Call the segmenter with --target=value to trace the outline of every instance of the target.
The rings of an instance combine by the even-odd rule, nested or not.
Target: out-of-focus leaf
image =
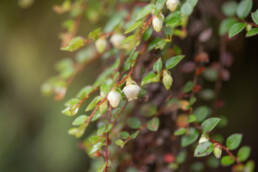
[[[62,50],[71,52],[75,51],[83,46],[84,46],[84,39],[81,37],[76,37],[72,39],[68,44],[68,45],[60,49],[62,49]]]
[[[252,8],[252,2],[253,4],[252,0],[242,0],[239,4],[237,8],[237,11],[236,12],[238,17],[243,18],[247,17],[250,12]]]
[[[166,61],[166,69],[171,69],[175,67],[184,57],[183,55],[176,55],[178,56],[174,56],[170,58]]]
[[[229,32],[229,37],[232,38],[233,37],[242,31],[243,31],[246,26],[246,24],[244,23],[238,22],[236,23],[232,26],[230,27]]]
[[[238,147],[239,147],[240,144],[242,139],[242,134],[232,134],[232,135],[228,137],[226,141],[226,145],[230,150],[234,150]]]

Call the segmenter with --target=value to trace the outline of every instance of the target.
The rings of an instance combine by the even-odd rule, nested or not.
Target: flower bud
[[[103,53],[106,49],[107,45],[107,42],[105,38],[98,38],[100,39],[96,40],[95,44],[96,48],[99,53]]]
[[[107,98],[110,104],[113,108],[115,108],[119,105],[121,98],[121,97],[120,93],[114,90],[111,90],[108,94]]]
[[[209,138],[207,134],[202,134],[199,140],[199,144],[209,141]]]
[[[134,100],[138,98],[138,93],[139,95],[140,88],[135,82],[130,80],[123,89],[123,91],[126,96],[128,100],[129,101],[130,101]]]
[[[154,16],[152,22],[153,27],[156,32],[160,32],[162,28],[164,18],[163,14],[158,15],[160,16]]]
[[[222,151],[221,147],[220,146],[215,144],[214,147],[215,145],[213,152],[215,157],[219,159],[221,157]]]
[[[173,82],[173,79],[170,73],[166,70],[164,70],[163,73],[163,77],[162,81],[166,89],[169,90]]]
[[[246,28],[248,28],[245,30],[250,31],[252,29],[252,25],[248,24]]]
[[[167,0],[166,3],[167,8],[171,11],[174,12],[176,9],[179,3],[179,0]]]
[[[115,48],[121,48],[122,46],[122,42],[125,38],[125,36],[121,34],[116,34],[112,35],[112,36],[110,40],[112,44]]]

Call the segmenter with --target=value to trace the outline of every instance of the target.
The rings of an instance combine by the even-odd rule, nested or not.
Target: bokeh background
[[[77,145],[77,140],[73,137],[68,135],[67,132],[71,125],[71,119],[66,117],[61,114],[63,107],[64,101],[56,102],[51,98],[42,96],[40,92],[40,86],[47,78],[55,74],[54,67],[55,62],[68,55],[59,51],[60,42],[57,34],[61,32],[61,22],[64,16],[57,16],[52,9],[53,5],[61,1],[56,0],[37,0],[31,7],[24,9],[19,6],[17,0],[0,0],[0,172],[55,172],[59,171],[66,172],[74,172],[87,171],[89,163],[86,153],[80,150]],[[225,101],[225,106],[220,112],[228,117],[229,123],[227,128],[223,133],[227,135],[233,132],[240,132],[244,134],[244,138],[243,143],[252,146],[252,158],[256,160],[258,159],[258,86],[258,37],[246,38],[244,42],[233,41],[231,49],[235,57],[235,61],[231,71],[231,78],[230,82],[224,83],[221,95]],[[93,64],[81,76],[77,77],[69,93],[72,94],[76,89],[85,85],[91,81],[97,64]],[[84,27],[86,33],[90,28]]]

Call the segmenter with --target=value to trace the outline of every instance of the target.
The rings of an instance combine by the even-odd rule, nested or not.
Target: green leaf
[[[186,129],[184,128],[180,128],[178,129],[174,132],[175,137],[176,136],[184,135],[186,133]]]
[[[251,14],[252,19],[256,25],[257,23],[258,25],[258,8],[256,11]]]
[[[190,128],[189,130],[189,134],[182,137],[181,142],[181,146],[184,147],[188,146],[193,143],[198,139],[199,134],[197,130],[193,128]]]
[[[140,20],[138,21],[137,21],[133,23],[126,29],[125,34],[127,34],[135,30],[141,26],[142,26],[143,22]]]
[[[202,129],[204,133],[210,132],[217,126],[221,119],[219,118],[209,118],[205,120],[201,125]]]
[[[80,138],[84,133],[85,130],[87,126],[85,125],[80,125],[79,127],[75,128],[75,127],[68,130],[68,134],[75,136],[76,138]]]
[[[193,113],[196,117],[197,118],[197,122],[201,122],[202,121],[209,115],[210,111],[210,109],[208,107],[204,106],[199,106]]]
[[[92,60],[93,57],[94,59],[95,49],[91,47],[87,47],[83,49],[79,51],[78,51],[75,57],[77,63],[78,62],[80,64],[84,63],[88,61]]]
[[[252,8],[252,2],[253,4],[252,0],[242,0],[239,4],[237,8],[237,11],[236,12],[238,17],[243,18],[247,17],[250,12]]]
[[[189,115],[188,123],[192,123],[196,121],[197,119],[195,115],[191,114],[192,115]]]
[[[171,69],[175,67],[184,57],[183,55],[176,55],[178,56],[174,56],[170,58],[166,61],[166,69]]]
[[[232,134],[232,135],[228,137],[226,141],[226,146],[229,148],[227,149],[234,150],[238,147],[239,147],[240,144],[242,139],[242,134]]]
[[[182,5],[181,10],[181,14],[185,16],[189,16],[193,11],[193,8],[191,4],[187,2],[186,2]]]
[[[161,72],[162,68],[162,61],[160,57],[154,64],[153,66],[153,70],[159,73]]]
[[[202,172],[203,171],[205,167],[204,168],[204,163],[199,161],[196,161],[198,162],[194,162],[191,166],[190,168],[191,170],[189,171],[192,171],[199,172],[197,171]]]
[[[121,147],[122,148],[123,148],[125,144],[123,140],[119,139],[115,141],[115,144]]]
[[[185,162],[187,155],[187,151],[183,150],[181,151],[180,151],[176,158],[176,162],[180,164],[183,164],[181,163]]]
[[[85,115],[81,115],[77,117],[72,123],[72,125],[78,126],[84,124],[88,118],[89,117]]]
[[[76,96],[77,97],[81,100],[82,99],[87,97],[92,90],[92,87],[91,86],[87,86],[83,88],[82,88]]]
[[[228,32],[231,27],[237,22],[237,20],[233,18],[227,18],[225,19],[220,23],[219,32],[220,35],[223,35]]]
[[[237,154],[238,160],[241,162],[243,162],[247,160],[250,155],[251,151],[250,147],[246,146],[244,146],[240,148]]]
[[[154,8],[154,5],[153,4],[149,4],[147,5],[141,9],[138,13],[136,17],[136,20],[139,20],[150,14]]]
[[[130,135],[132,136],[129,136],[133,139],[135,139],[139,134],[140,133],[138,129],[137,131]]]
[[[98,39],[100,34],[101,34],[101,28],[98,28],[88,34],[88,38],[90,39],[97,40]]]
[[[101,99],[103,97],[100,96],[98,96],[94,98],[90,103],[85,110],[86,112],[89,111],[93,110],[98,103]]]
[[[148,50],[149,51],[153,49],[162,49],[166,46],[167,42],[165,39],[159,38],[157,37],[155,38],[149,43]]]
[[[117,26],[123,24],[123,21],[124,17],[128,14],[124,11],[125,10],[114,13],[110,19],[107,23],[104,29],[104,32],[110,32],[114,30]]]
[[[166,0],[157,0],[156,5],[156,13],[158,14],[163,8],[165,4]]]
[[[72,39],[68,44],[68,45],[60,49],[62,50],[71,52],[75,51],[83,46],[84,46],[84,39],[81,37],[76,37]]]
[[[147,84],[155,82],[159,82],[159,75],[156,74],[152,71],[150,72],[146,75],[144,77],[141,83],[142,87],[143,86]]]
[[[166,26],[169,26],[173,28],[174,27],[181,25],[182,21],[181,14],[179,11],[176,11],[172,13],[167,16],[165,20]]]
[[[112,128],[112,124],[105,124],[101,126],[100,126],[97,131],[97,135],[99,136],[103,136],[104,134],[109,132]]]
[[[135,117],[132,117],[128,119],[127,122],[128,126],[133,129],[137,129],[141,127],[141,123],[139,119]]]
[[[193,8],[197,5],[198,1],[199,0],[187,0],[187,1]]]
[[[147,122],[147,128],[151,131],[157,131],[159,127],[159,122],[160,124],[159,119],[160,118],[155,117],[153,118]]]
[[[66,108],[62,111],[62,113],[68,116],[72,116],[76,115],[78,111],[80,106],[79,104],[80,100],[76,98],[73,98],[71,99],[65,103]]]
[[[246,37],[249,37],[254,36],[258,34],[258,28],[253,28],[247,32]]]
[[[95,151],[99,151],[102,147],[104,144],[105,138],[101,136],[93,135],[92,135],[86,139],[84,143],[86,150],[90,156],[92,156],[97,152]]]
[[[246,26],[246,24],[244,23],[238,22],[236,23],[232,26],[230,27],[229,32],[229,37],[232,38],[233,37],[242,31],[243,31]]]
[[[229,17],[234,16],[238,5],[237,2],[233,1],[227,1],[229,2],[225,2],[222,7],[222,10],[225,15]]]
[[[184,85],[183,90],[184,93],[188,93],[188,92],[192,91],[192,90],[194,86],[194,85],[192,81],[189,81]]]
[[[138,58],[139,52],[137,51],[131,51],[130,55],[129,56],[126,60],[124,64],[124,71],[126,71],[130,69],[130,68],[134,66],[137,56]]]
[[[248,172],[254,172],[255,166],[255,162],[252,160],[251,160],[247,162],[245,166],[245,171]]]
[[[121,131],[123,132],[120,132],[120,135],[122,139],[126,139],[131,135],[127,132],[125,131]]]
[[[231,156],[223,156],[221,160],[221,165],[225,166],[229,166],[233,164],[235,161]]]
[[[208,142],[204,142],[199,144],[198,145],[195,149],[194,154],[195,157],[202,157],[207,156],[213,152],[214,147],[212,143],[207,141]]]
[[[151,27],[150,27],[144,32],[143,37],[144,42],[145,41],[149,40],[151,36],[153,31]]]
[[[209,160],[208,158],[207,163],[208,167],[213,168],[218,168],[220,164],[218,163],[220,163],[219,160],[214,157],[209,157]]]

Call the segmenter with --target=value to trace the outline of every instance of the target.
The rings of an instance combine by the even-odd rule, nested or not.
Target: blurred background
[[[40,87],[43,82],[51,76],[55,74],[54,65],[58,60],[67,55],[62,53],[59,49],[60,42],[57,35],[62,31],[60,24],[64,16],[57,16],[52,9],[54,5],[61,1],[55,0],[36,1],[30,8],[25,9],[20,7],[17,0],[0,0],[0,172],[39,172],[43,171],[52,172],[56,171],[69,172],[74,172],[87,171],[89,163],[86,153],[80,150],[77,145],[78,140],[67,134],[67,130],[70,128],[72,119],[61,114],[65,100],[58,102],[49,97],[43,97],[40,92]],[[244,134],[243,143],[252,147],[252,158],[258,160],[258,137],[256,134],[258,127],[258,58],[258,37],[245,39],[245,42],[234,42],[232,49],[235,56],[235,62],[231,70],[231,78],[230,82],[224,83],[221,96],[225,101],[225,106],[220,112],[228,117],[229,124],[224,134],[228,135],[233,132],[240,132]],[[75,81],[69,92],[72,94],[76,89],[85,85],[92,79],[84,76],[79,76]],[[89,73],[97,65],[94,64],[84,72]]]

